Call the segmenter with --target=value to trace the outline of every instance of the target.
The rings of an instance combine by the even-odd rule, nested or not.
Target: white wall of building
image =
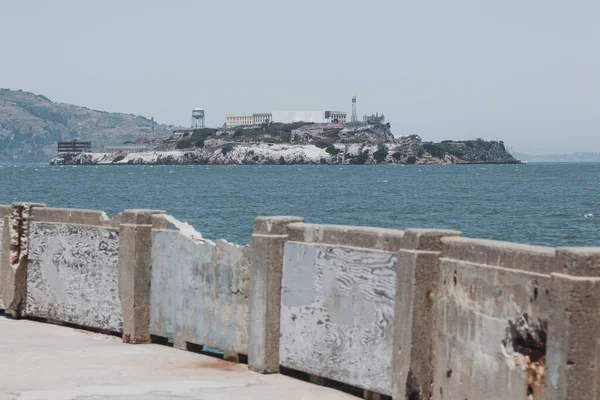
[[[341,123],[346,123],[346,113],[339,111],[277,111],[270,113],[257,113],[250,115],[236,115],[228,116],[226,122],[226,126],[230,127],[254,125],[259,125],[266,122],[287,123],[303,122],[324,123],[330,123],[337,119]]]
[[[306,122],[323,123],[327,122],[325,118],[325,111],[276,111],[272,113],[273,117],[273,122],[287,123],[302,122]]]
[[[241,126],[248,125],[252,125],[253,123],[253,119],[251,115],[233,115],[231,116],[227,116],[226,122],[226,126],[229,127]]]

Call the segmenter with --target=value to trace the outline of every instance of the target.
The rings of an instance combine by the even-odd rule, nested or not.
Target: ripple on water
[[[309,222],[322,222],[353,225],[371,225],[391,228],[428,227],[460,229],[465,236],[514,241],[545,245],[568,246],[598,245],[600,190],[598,175],[600,164],[576,165],[539,164],[491,166],[398,166],[293,166],[141,166],[61,166],[4,164],[0,166],[0,205],[22,200],[45,202],[49,206],[72,207],[104,210],[111,216],[125,209],[142,208],[166,209],[176,217],[189,222],[210,239],[221,236],[236,243],[248,243],[252,230],[253,218],[258,215],[302,215]]]

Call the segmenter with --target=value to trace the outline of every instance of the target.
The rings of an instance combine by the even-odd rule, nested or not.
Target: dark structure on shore
[[[57,153],[73,153],[92,152],[92,146],[91,141],[68,140],[68,141],[58,142],[57,147]]]

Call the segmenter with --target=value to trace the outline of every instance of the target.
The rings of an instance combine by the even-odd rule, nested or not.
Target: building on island
[[[246,126],[259,125],[267,123],[272,122],[272,113],[254,113],[251,115],[235,115],[227,116],[226,123],[226,127]]]
[[[342,111],[278,111],[273,113],[273,122],[289,123],[300,122],[327,123],[331,123],[335,122],[344,123],[346,122],[346,113]]]
[[[338,111],[329,111],[330,115],[327,119],[326,123],[342,123],[342,124],[346,123],[347,119],[347,114],[346,112]]]
[[[252,115],[230,115],[232,116],[227,116],[226,123],[226,127],[247,126],[253,125],[253,120]]]
[[[57,153],[71,153],[92,152],[92,146],[91,141],[82,141],[74,139],[68,141],[58,142],[57,147]]]
[[[305,122],[322,123],[345,123],[347,118],[346,112],[340,111],[277,111],[270,113],[255,113],[251,115],[232,115],[227,117],[226,122],[226,127],[231,128],[231,127],[259,125],[270,122],[283,123]]]
[[[272,114],[270,113],[255,113],[253,114],[252,115],[252,124],[254,125],[258,125],[266,123],[272,122]]]

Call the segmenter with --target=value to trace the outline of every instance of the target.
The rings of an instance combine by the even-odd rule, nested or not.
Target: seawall
[[[283,368],[305,372],[316,382],[326,378],[364,389],[366,399],[386,395],[398,399],[598,399],[600,346],[600,248],[550,248],[462,237],[458,231],[427,229],[398,230],[305,223],[301,217],[257,217],[249,245],[241,246],[221,240],[213,241],[161,210],[127,210],[110,219],[103,211],[50,208],[33,202],[0,206],[0,307],[15,318],[39,319],[120,334],[126,343],[171,342],[176,348],[189,349],[204,346],[220,349],[228,361],[246,360],[251,369],[260,373],[277,373]]]

